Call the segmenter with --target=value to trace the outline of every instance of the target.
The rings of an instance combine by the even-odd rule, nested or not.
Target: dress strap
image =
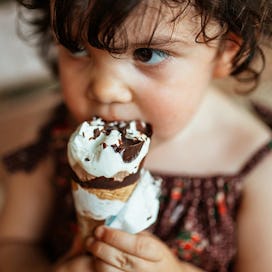
[[[265,156],[268,155],[272,148],[272,139],[270,139],[270,141],[262,146],[259,150],[256,151],[251,158],[247,161],[238,174],[238,177],[242,177],[246,175],[259,163],[260,163]],[[255,101],[251,101],[251,105],[252,111],[256,113],[257,117],[263,121],[266,125],[272,129],[272,109],[266,105],[262,103]]]
[[[255,112],[258,117],[259,118],[267,125],[272,129],[272,111],[271,107],[269,107],[259,102],[253,101],[252,100],[251,105],[253,112]]]
[[[244,164],[237,176],[238,177],[243,177],[245,176],[259,163],[272,151],[272,138],[270,141],[265,144],[253,154],[249,160]]]
[[[13,173],[20,171],[23,171],[27,173],[31,172],[38,164],[48,153],[48,142],[44,141],[44,137],[43,139],[35,142],[36,143],[30,144],[14,152],[7,154],[4,155],[1,159],[3,164],[5,168],[8,172]]]

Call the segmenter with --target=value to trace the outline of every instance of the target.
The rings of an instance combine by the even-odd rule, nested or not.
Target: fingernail
[[[100,239],[100,237],[101,239],[105,231],[105,228],[102,226],[100,226],[96,228],[95,232],[95,236]]]

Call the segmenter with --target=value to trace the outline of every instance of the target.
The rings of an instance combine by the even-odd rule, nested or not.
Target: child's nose
[[[127,103],[131,101],[132,99],[132,94],[129,87],[127,85],[122,79],[117,77],[113,75],[106,75],[106,71],[103,72],[105,73],[96,74],[93,78],[90,87],[88,91],[88,97],[97,101],[101,103],[107,103],[105,104],[116,103]]]

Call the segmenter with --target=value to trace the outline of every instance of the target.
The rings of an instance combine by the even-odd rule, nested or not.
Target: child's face
[[[199,30],[199,20],[193,19],[191,12],[180,21],[176,21],[173,32],[173,24],[167,23],[173,18],[173,14],[167,7],[162,10],[163,15],[148,49],[148,44],[156,19],[157,13],[156,9],[148,8],[144,17],[138,14],[133,14],[126,23],[129,43],[129,48],[126,53],[114,56],[105,51],[94,48],[86,44],[87,56],[72,55],[68,50],[59,45],[59,66],[63,95],[69,108],[79,122],[94,115],[98,115],[108,120],[123,119],[142,119],[153,124],[154,138],[161,140],[171,137],[182,130],[198,108],[218,65],[216,58],[217,50],[217,41],[208,46],[203,43],[195,43],[195,37]],[[136,27],[141,25],[141,31]],[[215,31],[215,26],[209,30]]]

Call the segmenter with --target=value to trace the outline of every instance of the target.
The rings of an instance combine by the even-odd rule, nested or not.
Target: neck
[[[154,147],[148,156],[146,162],[146,167],[154,171],[175,174],[208,175],[222,173],[229,174],[237,172],[245,160],[249,158],[250,154],[271,137],[269,132],[262,129],[257,121],[250,117],[248,113],[245,114],[225,96],[216,90],[212,89],[204,99],[199,110],[198,110],[188,126],[169,141]]]

